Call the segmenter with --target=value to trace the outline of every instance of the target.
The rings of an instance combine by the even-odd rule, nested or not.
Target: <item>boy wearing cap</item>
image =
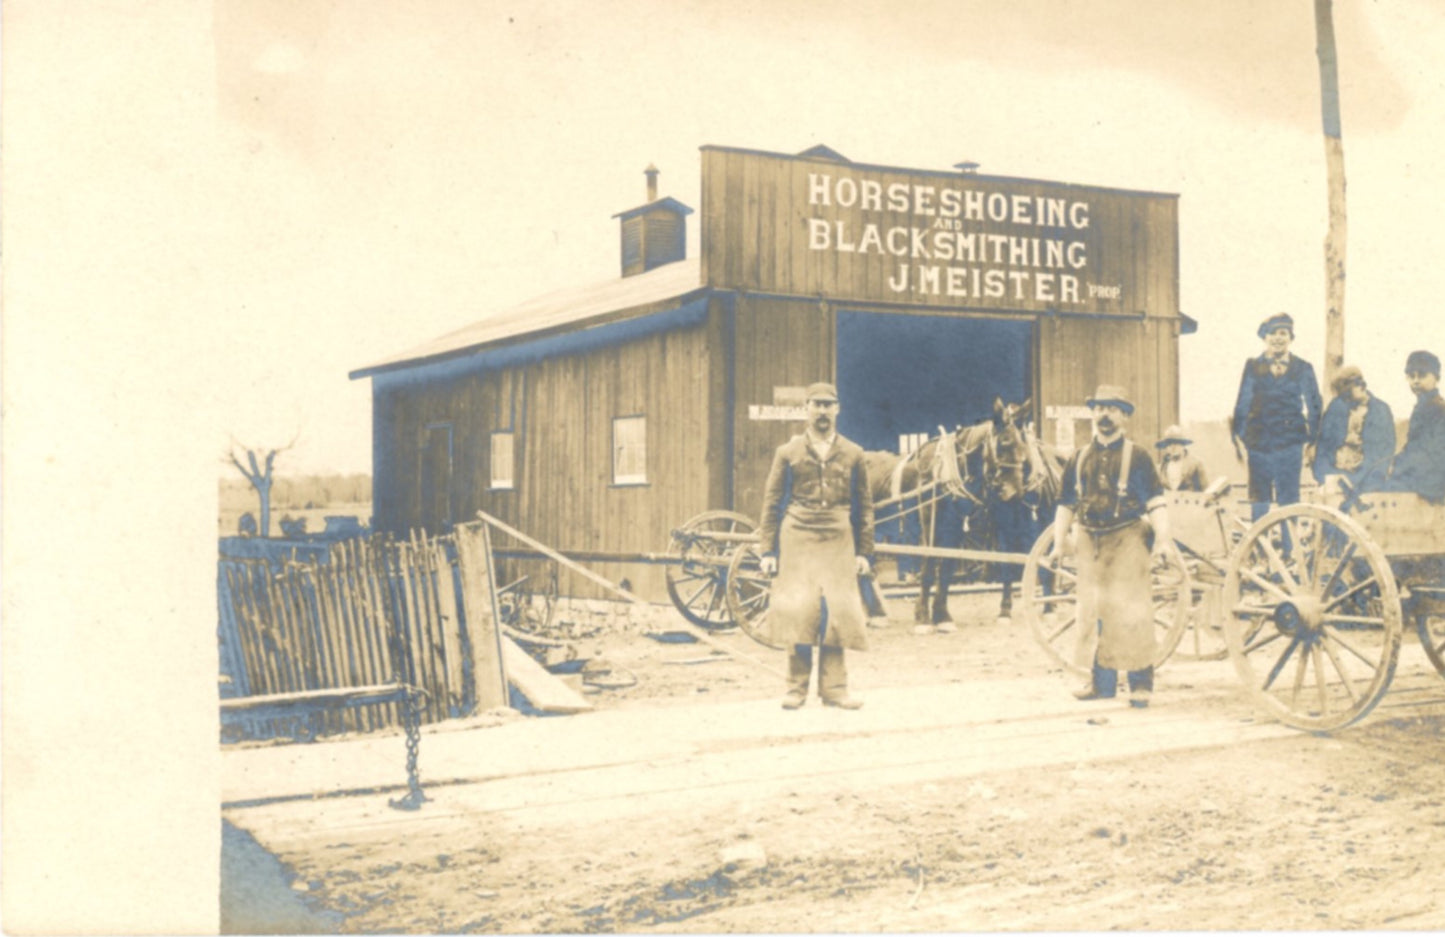
[[[1171,425],[1155,446],[1161,451],[1161,480],[1165,489],[1173,491],[1203,491],[1208,483],[1200,460],[1189,454],[1187,448],[1193,441],[1186,437],[1179,425]]]
[[[1393,491],[1411,491],[1436,504],[1445,501],[1445,403],[1439,393],[1440,359],[1430,351],[1413,351],[1407,358],[1406,374],[1409,385],[1417,400],[1409,420],[1406,444],[1391,462],[1386,488]]]
[[[807,427],[777,449],[766,483],[759,531],[762,572],[776,577],[770,590],[768,625],[775,643],[790,648],[788,687],[782,706],[794,710],[806,703],[815,644],[818,648],[818,693],[824,705],[856,710],[863,704],[848,694],[844,648],[867,649],[865,618],[857,578],[870,573],[874,542],[873,506],[861,448],[835,431],[839,407],[836,390],[831,384],[819,382],[807,387]]]
[[[1113,699],[1117,691],[1117,671],[1127,671],[1131,707],[1146,708],[1153,688],[1153,660],[1156,652],[1150,574],[1152,558],[1166,555],[1173,545],[1161,483],[1150,453],[1126,438],[1125,430],[1135,408],[1122,388],[1102,384],[1087,401],[1094,423],[1094,439],[1071,459],[1065,470],[1055,522],[1050,564],[1057,567],[1076,519],[1080,530],[1075,545],[1077,561],[1077,620],[1083,653],[1098,635],[1092,655],[1091,683],[1074,695],[1081,700]],[[1153,528],[1153,546],[1148,544],[1149,526],[1144,523],[1146,513]]]
[[[1237,447],[1241,441],[1248,454],[1249,493],[1253,518],[1257,520],[1268,511],[1271,500],[1282,506],[1298,502],[1302,462],[1314,460],[1313,446],[1323,405],[1313,366],[1288,351],[1294,336],[1292,317],[1282,312],[1267,319],[1257,329],[1266,346],[1263,354],[1245,363],[1233,416],[1232,431]]]
[[[1323,413],[1312,471],[1317,481],[1323,484],[1330,475],[1341,475],[1356,491],[1369,473],[1380,466],[1393,455],[1397,442],[1392,410],[1384,401],[1369,393],[1361,370],[1353,365],[1344,365],[1330,384],[1334,397]]]

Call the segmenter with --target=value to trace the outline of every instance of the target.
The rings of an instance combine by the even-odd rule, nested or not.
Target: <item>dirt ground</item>
[[[333,931],[363,933],[808,932],[1135,929],[1440,929],[1445,923],[1440,886],[1445,847],[1445,683],[1430,670],[1402,665],[1399,681],[1424,688],[1426,704],[1385,707],[1359,726],[1327,736],[1293,732],[1231,746],[1176,747],[1129,757],[1072,757],[1039,766],[860,785],[857,773],[829,772],[827,738],[810,739],[818,777],[787,790],[761,786],[754,795],[719,797],[708,783],[625,814],[599,810],[595,819],[538,824],[486,813],[458,814],[440,823],[356,825],[342,839],[321,829],[293,832],[277,855],[293,892]],[[1037,680],[1052,667],[1021,625],[992,621],[993,596],[954,597],[958,633],[922,636],[902,621],[870,633],[874,648],[850,658],[854,686],[862,697],[952,683]],[[632,633],[588,638],[578,653],[603,662],[614,686],[589,693],[599,709],[644,709],[779,697],[779,679],[733,659],[694,662],[711,655],[703,644],[663,644]],[[1252,711],[1242,697],[1169,677],[1166,666],[1154,707],[1140,713],[1111,700],[1070,732],[1125,719],[1181,720],[1207,712],[1250,723]],[[726,743],[784,757],[792,740],[770,736]],[[1065,697],[1076,681],[1055,669],[1045,687]],[[1001,721],[1003,731],[1042,732],[1037,723]],[[225,818],[242,828],[250,818],[245,809],[228,809]],[[921,747],[954,737],[918,732]]]

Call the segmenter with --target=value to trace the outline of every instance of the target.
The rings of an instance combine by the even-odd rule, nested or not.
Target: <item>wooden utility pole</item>
[[[1318,60],[1320,70],[1322,119],[1328,180],[1329,225],[1325,241],[1326,319],[1324,382],[1328,387],[1343,362],[1344,344],[1345,263],[1347,235],[1346,190],[1339,98],[1339,86],[1336,48],[1332,17],[1332,0],[1314,0]]]

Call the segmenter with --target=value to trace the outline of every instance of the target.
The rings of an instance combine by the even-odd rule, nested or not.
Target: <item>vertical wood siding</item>
[[[716,354],[728,342],[728,302],[714,299],[703,325],[663,332],[582,353],[561,356],[518,367],[476,371],[455,378],[393,386],[377,395],[377,443],[375,488],[387,492],[376,500],[376,528],[400,536],[424,524],[416,452],[428,423],[450,422],[453,434],[452,519],[462,523],[483,509],[559,550],[663,552],[673,527],[717,504],[729,429],[726,418],[727,363]],[[647,482],[641,485],[613,485],[612,435],[614,417],[646,416]],[[490,490],[490,433],[510,427],[516,433],[517,473],[513,490]],[[664,597],[662,568],[623,564],[597,564],[594,570],[613,581],[628,578],[644,597]],[[592,596],[596,588],[565,572],[560,583],[565,594]],[[501,574],[542,574],[543,564],[515,564]]]

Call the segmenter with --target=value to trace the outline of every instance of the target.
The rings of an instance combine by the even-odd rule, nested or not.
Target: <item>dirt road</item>
[[[856,714],[810,706],[794,714],[777,708],[778,679],[735,662],[691,663],[706,652],[631,636],[600,639],[582,650],[637,682],[596,694],[596,713],[551,719],[495,718],[429,732],[422,742],[422,770],[432,801],[413,814],[388,809],[384,787],[400,781],[400,741],[395,737],[227,751],[224,818],[252,835],[282,862],[295,894],[346,932],[791,931],[795,932],[1125,929],[1437,929],[1445,925],[1439,870],[1445,861],[1445,685],[1412,641],[1405,648],[1395,690],[1366,724],[1328,737],[1307,735],[1256,718],[1236,689],[1229,662],[1172,663],[1161,672],[1155,706],[1140,712],[1117,702],[1076,703],[1068,696],[1073,680],[1053,669],[1019,626],[993,623],[986,597],[953,600],[962,624],[957,634],[917,636],[905,625],[874,633],[874,650],[851,657],[854,685],[868,704]]]

